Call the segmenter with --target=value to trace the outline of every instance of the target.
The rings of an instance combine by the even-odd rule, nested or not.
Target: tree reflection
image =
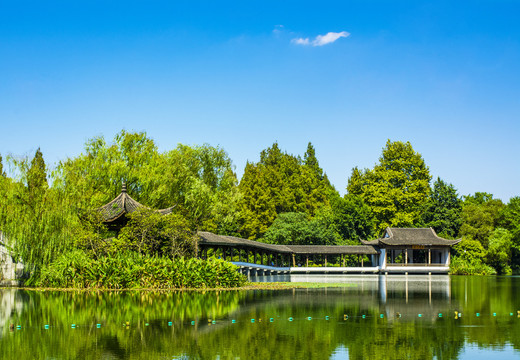
[[[23,304],[23,309],[12,310],[1,327],[0,358],[57,358],[61,359],[92,358],[127,359],[184,357],[198,359],[228,358],[255,359],[329,359],[337,349],[344,349],[351,359],[382,358],[407,359],[457,359],[468,344],[491,348],[511,344],[515,350],[520,346],[519,318],[520,300],[516,295],[520,282],[517,278],[456,277],[445,283],[433,283],[401,280],[361,284],[338,288],[304,289],[273,291],[184,292],[168,293],[138,292],[48,292],[9,290],[0,292],[0,297],[8,296]],[[21,330],[9,330],[9,323],[22,326]],[[43,329],[45,324],[51,325],[48,330]]]

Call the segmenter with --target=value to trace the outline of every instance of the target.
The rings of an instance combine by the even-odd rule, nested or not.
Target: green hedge
[[[161,289],[204,288],[229,288],[241,286],[246,282],[245,277],[238,272],[236,266],[225,261],[213,258],[206,260],[192,258],[188,259],[180,258],[171,259],[166,257],[143,256],[136,253],[124,253],[109,257],[91,258],[81,251],[76,250],[62,255],[54,262],[42,269],[37,285],[43,287],[70,288],[91,288],[124,289],[148,288]]]

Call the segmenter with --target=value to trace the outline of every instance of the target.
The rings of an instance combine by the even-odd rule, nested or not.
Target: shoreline
[[[131,288],[121,289],[99,288],[53,288],[31,287],[16,286],[10,287],[0,287],[0,290],[5,290],[12,289],[32,291],[40,291],[44,292],[49,291],[78,292],[129,292],[133,291],[154,292],[162,292],[166,293],[171,292],[195,292],[218,291],[240,291],[263,290],[281,290],[300,289],[319,288],[342,287],[356,287],[358,284],[342,283],[331,283],[279,282],[274,282],[270,283],[248,283],[244,286],[233,288],[173,288],[169,289],[155,288]]]

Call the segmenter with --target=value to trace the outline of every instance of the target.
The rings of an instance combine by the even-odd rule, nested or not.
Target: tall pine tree
[[[239,186],[242,197],[239,208],[241,220],[241,236],[253,239],[260,238],[274,221],[279,213],[298,212],[313,216],[319,207],[329,204],[329,198],[335,191],[319,166],[312,144],[309,144],[303,161],[298,157],[282,152],[276,142],[273,146],[260,152],[260,162],[247,164]]]
[[[445,182],[438,177],[433,186],[433,189],[425,205],[425,208],[422,217],[425,225],[434,229],[439,234],[444,237],[453,238],[457,236],[462,222],[461,214],[462,210],[462,201],[458,195],[454,186]]]

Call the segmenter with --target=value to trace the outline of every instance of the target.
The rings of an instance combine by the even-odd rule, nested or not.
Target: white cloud
[[[292,40],[292,42],[299,45],[303,45],[322,46],[334,42],[340,38],[347,37],[351,34],[345,31],[341,32],[329,32],[324,35],[319,35],[314,39],[312,41],[308,38],[296,38]]]
[[[309,38],[297,38],[290,40],[294,43],[300,45],[309,45],[310,43]]]

